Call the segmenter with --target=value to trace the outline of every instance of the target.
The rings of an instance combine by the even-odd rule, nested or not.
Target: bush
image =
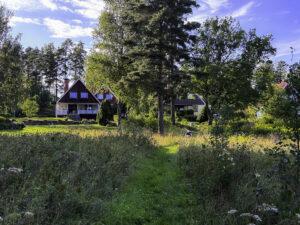
[[[97,113],[97,117],[96,119],[98,124],[106,126],[108,124],[110,123],[108,122],[113,120],[113,111],[111,105],[108,101],[104,100],[101,105],[99,112]]]
[[[26,126],[22,123],[17,123],[11,120],[0,116],[0,130],[20,130],[24,128]]]
[[[23,112],[28,117],[32,117],[36,116],[39,110],[39,106],[35,98],[29,98],[25,100],[21,106],[21,108]]]

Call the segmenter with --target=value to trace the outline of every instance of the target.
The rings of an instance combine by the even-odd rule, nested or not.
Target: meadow
[[[208,224],[216,225],[279,224],[298,224],[299,215],[297,183],[299,178],[297,174],[298,168],[297,160],[287,153],[291,146],[285,142],[281,148],[276,145],[277,136],[273,134],[265,135],[241,134],[225,137],[214,137],[200,130],[191,137],[183,136],[184,129],[176,128],[176,132],[164,136],[160,136],[135,125],[127,124],[122,132],[113,127],[104,127],[97,125],[78,125],[28,126],[18,131],[0,131],[0,193],[0,215],[3,224],[112,224],[121,225],[144,224],[155,225]],[[285,153],[279,151],[284,149]]]

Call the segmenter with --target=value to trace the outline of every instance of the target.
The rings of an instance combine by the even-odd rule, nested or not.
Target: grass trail
[[[102,224],[119,225],[187,225],[196,223],[192,217],[195,204],[193,194],[189,192],[186,184],[183,179],[183,175],[176,162],[176,154],[178,150],[178,146],[172,146],[161,148],[148,158],[140,162],[135,174],[128,180],[127,184],[115,198],[109,207],[109,211],[106,215]]]

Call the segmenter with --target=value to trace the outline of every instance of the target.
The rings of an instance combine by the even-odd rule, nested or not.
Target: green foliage
[[[23,112],[28,117],[32,117],[36,116],[39,111],[39,106],[36,100],[36,98],[29,98],[27,99],[22,103],[21,108]]]
[[[252,101],[256,91],[252,87],[252,83],[254,76],[253,72],[257,65],[264,60],[275,51],[271,44],[271,36],[266,36],[258,37],[254,29],[247,33],[240,27],[239,23],[231,18],[214,18],[208,20],[199,28],[197,40],[196,44],[193,48],[194,59],[191,63],[190,71],[193,75],[193,84],[195,91],[203,96],[205,101],[210,107],[208,115],[211,122],[213,118],[213,114],[220,113],[223,107],[230,108],[234,111],[238,109],[243,109]]]
[[[101,104],[101,106],[98,113],[97,114],[97,119],[98,124],[106,126],[109,122],[113,120],[113,111],[110,102],[106,100],[104,100]]]
[[[252,223],[265,225],[274,224],[297,224],[297,218],[296,214],[299,210],[299,205],[294,201],[288,201],[287,196],[291,189],[287,180],[293,176],[287,168],[278,165],[271,155],[261,151],[255,152],[245,146],[230,147],[226,144],[226,140],[215,139],[210,145],[197,145],[182,147],[179,153],[179,162],[181,167],[192,184],[193,189],[196,194],[199,207],[197,214],[199,215],[197,219],[199,224],[206,224],[219,225],[217,224],[242,225]],[[281,162],[287,161],[289,165],[289,155],[286,159],[282,158]],[[287,187],[289,191],[281,189]]]
[[[76,131],[74,135],[66,134],[52,134],[4,136],[0,134],[0,193],[0,215],[4,220],[4,224],[42,224],[47,225],[54,224],[63,225],[80,224],[84,225],[93,224],[103,218],[103,213],[106,209],[107,203],[118,191],[134,168],[135,161],[153,149],[146,137],[138,143],[139,148],[136,147],[137,143],[129,134],[117,135],[110,134],[96,138],[86,137],[81,139]]]
[[[1,117],[0,115],[0,130],[21,130],[26,126],[22,123],[16,123],[16,122],[11,120],[4,117]]]

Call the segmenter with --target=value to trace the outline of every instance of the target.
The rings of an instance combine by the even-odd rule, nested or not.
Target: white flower
[[[0,222],[3,222],[4,220],[0,215]]]
[[[231,215],[232,215],[238,212],[238,210],[234,209],[229,210],[227,213]]]
[[[299,221],[300,219],[300,214],[298,213],[296,213],[296,216]]]
[[[16,174],[21,173],[23,172],[23,169],[14,167],[10,167],[8,170],[8,172],[14,173],[18,173]]]
[[[250,225],[255,225],[257,224],[251,223],[247,224]]]
[[[250,213],[244,213],[240,214],[240,217],[250,217],[254,216]]]
[[[279,211],[279,210],[276,206],[267,204],[265,203],[263,203],[261,207],[260,205],[258,208],[259,211],[271,212],[278,213]]]
[[[262,219],[257,215],[253,215],[252,218],[256,220],[258,222],[262,222]]]
[[[5,170],[4,168],[1,168],[0,171],[1,172]]]
[[[258,173],[255,173],[255,177],[258,178],[262,176]]]
[[[25,212],[24,216],[28,218],[30,218],[34,216],[35,215],[31,212]]]

